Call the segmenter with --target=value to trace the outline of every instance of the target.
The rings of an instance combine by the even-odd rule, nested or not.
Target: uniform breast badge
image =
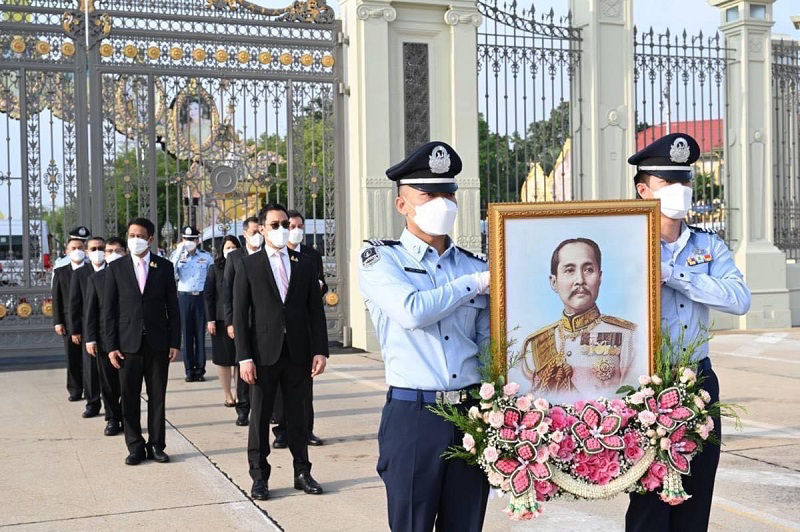
[[[708,263],[712,261],[712,256],[707,250],[701,249],[695,249],[692,254],[688,257],[687,262],[688,266],[693,266],[701,264]]]

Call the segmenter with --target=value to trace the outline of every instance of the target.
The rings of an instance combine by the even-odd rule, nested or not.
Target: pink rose
[[[494,428],[499,428],[503,426],[504,420],[504,416],[502,412],[494,411],[489,414],[488,419],[488,424]]]
[[[656,415],[648,410],[644,410],[638,413],[638,418],[639,422],[643,425],[647,427],[651,426],[656,420]]]
[[[493,463],[499,458],[499,453],[495,447],[489,446],[484,449],[483,455],[484,459],[488,462]]]
[[[576,465],[575,470],[575,474],[584,478],[588,477],[590,469],[589,468],[588,464],[584,463],[580,463]]]
[[[653,389],[649,387],[645,387],[640,390],[640,391],[645,398],[654,396],[655,393]]]
[[[606,412],[606,407],[603,403],[599,402],[600,401],[590,400],[589,403],[601,412]]]
[[[492,486],[497,487],[503,483],[504,479],[502,475],[495,471],[490,471],[487,478],[488,481]]]
[[[539,434],[541,436],[545,435],[549,430],[549,425],[545,424],[546,423],[542,423],[537,426],[536,430]]]
[[[639,437],[637,433],[633,431],[628,431],[623,436],[623,440],[626,447],[633,447],[638,446],[639,441]]]
[[[617,461],[613,461],[607,466],[606,471],[609,475],[613,478],[617,477],[620,473],[621,469],[619,464]]]
[[[623,412],[626,407],[625,402],[619,399],[613,399],[610,403],[611,408],[614,412],[619,414]]]
[[[554,430],[559,430],[567,427],[567,415],[564,409],[560,407],[555,407],[550,410],[549,415],[550,419],[552,420],[551,427]]]
[[[486,401],[491,400],[495,393],[495,389],[493,384],[489,383],[483,383],[479,391],[479,396]]]
[[[705,408],[705,404],[701,397],[695,395],[693,398],[694,405],[699,409],[701,410]]]
[[[551,441],[556,443],[557,444],[561,442],[564,438],[564,436],[563,432],[559,430],[555,430],[555,431],[551,433],[550,438]]]
[[[547,481],[535,481],[534,485],[536,492],[541,494],[545,496],[548,496],[556,492],[559,488],[554,484]]]
[[[538,409],[546,412],[549,409],[550,405],[548,401],[546,399],[542,398],[538,398],[533,402],[534,406]]]
[[[514,382],[510,382],[503,387],[503,392],[506,397],[511,397],[517,394],[519,390],[519,385]]]
[[[520,396],[516,401],[516,407],[522,411],[528,411],[531,407],[531,403],[530,399],[526,396]]]
[[[640,447],[636,446],[626,447],[624,453],[626,458],[632,462],[636,462],[641,459],[644,455],[644,451]]]
[[[653,491],[657,489],[661,486],[661,480],[654,477],[650,475],[647,475],[641,479],[643,486],[649,491]]]
[[[637,391],[630,396],[628,397],[628,401],[632,404],[637,405],[642,404],[644,401],[644,395],[641,391]]]
[[[662,462],[658,461],[654,461],[651,465],[649,469],[649,474],[659,480],[659,481],[663,479],[667,473],[667,466]]]
[[[488,424],[489,420],[489,413],[491,412],[486,411],[482,413],[482,418],[484,422],[484,423]]]
[[[470,451],[475,448],[475,441],[474,437],[470,434],[466,433],[463,438],[462,440],[462,444],[465,449],[465,450]]]
[[[538,451],[536,459],[536,462],[541,463],[542,463],[546,462],[549,458],[549,448],[547,447],[541,447]]]
[[[575,441],[572,436],[566,436],[560,445],[561,449],[563,450],[565,449],[569,451],[574,451],[576,447],[576,445]]]
[[[558,443],[551,442],[548,446],[549,454],[553,456],[558,456],[560,449],[560,445],[559,447]]]
[[[568,415],[567,418],[567,426],[570,427],[571,427],[578,422],[578,418],[577,418],[574,416]]]

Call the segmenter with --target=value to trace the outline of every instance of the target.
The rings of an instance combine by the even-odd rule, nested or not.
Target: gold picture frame
[[[220,116],[214,99],[211,94],[198,84],[197,80],[192,79],[187,87],[179,93],[170,107],[170,115],[169,120],[171,128],[170,137],[171,142],[174,146],[173,152],[180,158],[191,158],[208,152],[216,142],[220,126]],[[197,104],[194,109],[187,108],[192,104]]]
[[[494,350],[493,361],[508,379],[519,383],[523,394],[528,387],[535,395],[562,402],[595,399],[600,396],[582,397],[581,393],[601,383],[610,391],[615,379],[638,388],[638,375],[646,371],[651,375],[655,368],[655,357],[660,345],[661,322],[660,279],[660,219],[659,202],[655,200],[593,201],[545,203],[489,203],[489,257],[491,275],[490,300],[492,345],[508,347]],[[565,312],[574,292],[562,291],[556,265],[563,263],[559,245],[572,242],[579,237],[598,242],[593,249],[588,243],[582,249],[586,258],[594,248],[600,271],[594,293],[581,289],[575,292],[593,305],[593,312],[574,316]],[[623,308],[626,319],[599,313],[598,304],[605,288],[604,267],[610,263],[621,267],[610,276],[625,279],[606,291],[612,294],[606,298],[630,299],[630,308],[622,301],[614,301],[613,309]],[[509,375],[508,359],[514,355],[521,357],[520,364],[530,364],[529,372],[512,368],[513,375]],[[542,323],[541,314],[560,306],[563,312]],[[605,234],[619,222],[625,236]],[[635,299],[639,289],[644,289],[647,296],[646,303]],[[645,267],[647,271],[631,276],[630,270]],[[635,248],[616,245],[628,241],[635,242]],[[646,370],[642,352],[645,345],[647,350]],[[631,361],[627,374],[621,367]],[[529,381],[513,378],[530,375]],[[528,329],[516,330],[524,322]],[[602,394],[610,400],[613,392]],[[518,243],[508,247],[511,238]],[[545,271],[547,282],[540,276]],[[539,308],[549,305],[548,311]],[[591,322],[593,329],[585,328]]]

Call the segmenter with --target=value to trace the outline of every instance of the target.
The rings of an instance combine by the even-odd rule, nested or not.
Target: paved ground
[[[130,529],[255,530],[386,531],[384,489],[374,470],[377,450],[376,433],[384,395],[383,370],[378,355],[333,355],[328,372],[315,383],[317,434],[326,439],[326,446],[310,449],[315,475],[328,493],[314,498],[291,489],[291,461],[287,450],[273,452],[272,500],[255,504],[244,495],[250,486],[245,459],[246,429],[234,426],[234,410],[223,407],[217,379],[191,384],[182,381],[182,364],[172,364],[167,403],[169,464],[146,463],[136,467],[124,466],[125,449],[122,437],[103,437],[101,418],[86,420],[79,417],[84,405],[66,402],[63,368],[0,372],[0,525],[25,530],[125,530]],[[722,383],[723,400],[746,406],[741,433],[728,426],[712,515],[712,530],[800,530],[800,413],[800,330],[759,334],[720,334],[712,341],[713,361]],[[549,503],[538,521],[512,526],[501,513],[502,501],[491,500],[485,530],[622,530],[626,497],[591,503]]]

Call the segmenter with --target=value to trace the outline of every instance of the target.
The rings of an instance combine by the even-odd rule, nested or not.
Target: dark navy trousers
[[[416,401],[405,401],[391,398],[391,388],[382,414],[378,436],[379,452],[377,470],[385,485],[387,494],[389,526],[393,532],[426,532],[435,529],[441,532],[462,532],[481,531],[483,524],[489,490],[489,485],[482,470],[457,459],[445,460],[440,456],[450,445],[460,444],[464,435],[451,424],[428,410],[420,392]]]
[[[630,502],[626,515],[626,531],[659,532],[683,532],[706,531],[708,527],[716,472],[720,456],[720,446],[707,442],[702,451],[691,460],[691,475],[682,477],[684,490],[692,497],[678,506],[671,506],[661,501],[658,495],[659,490],[642,495],[630,494]],[[710,360],[706,359],[699,365],[699,374],[705,377],[701,385],[710,395],[713,403],[719,401],[719,381],[711,366]],[[714,432],[721,443],[722,434],[720,417],[714,417]]]
[[[203,294],[195,295],[191,293],[178,292],[178,301],[183,335],[182,354],[186,376],[196,378],[205,374],[206,359],[205,346],[205,338],[206,324]]]

